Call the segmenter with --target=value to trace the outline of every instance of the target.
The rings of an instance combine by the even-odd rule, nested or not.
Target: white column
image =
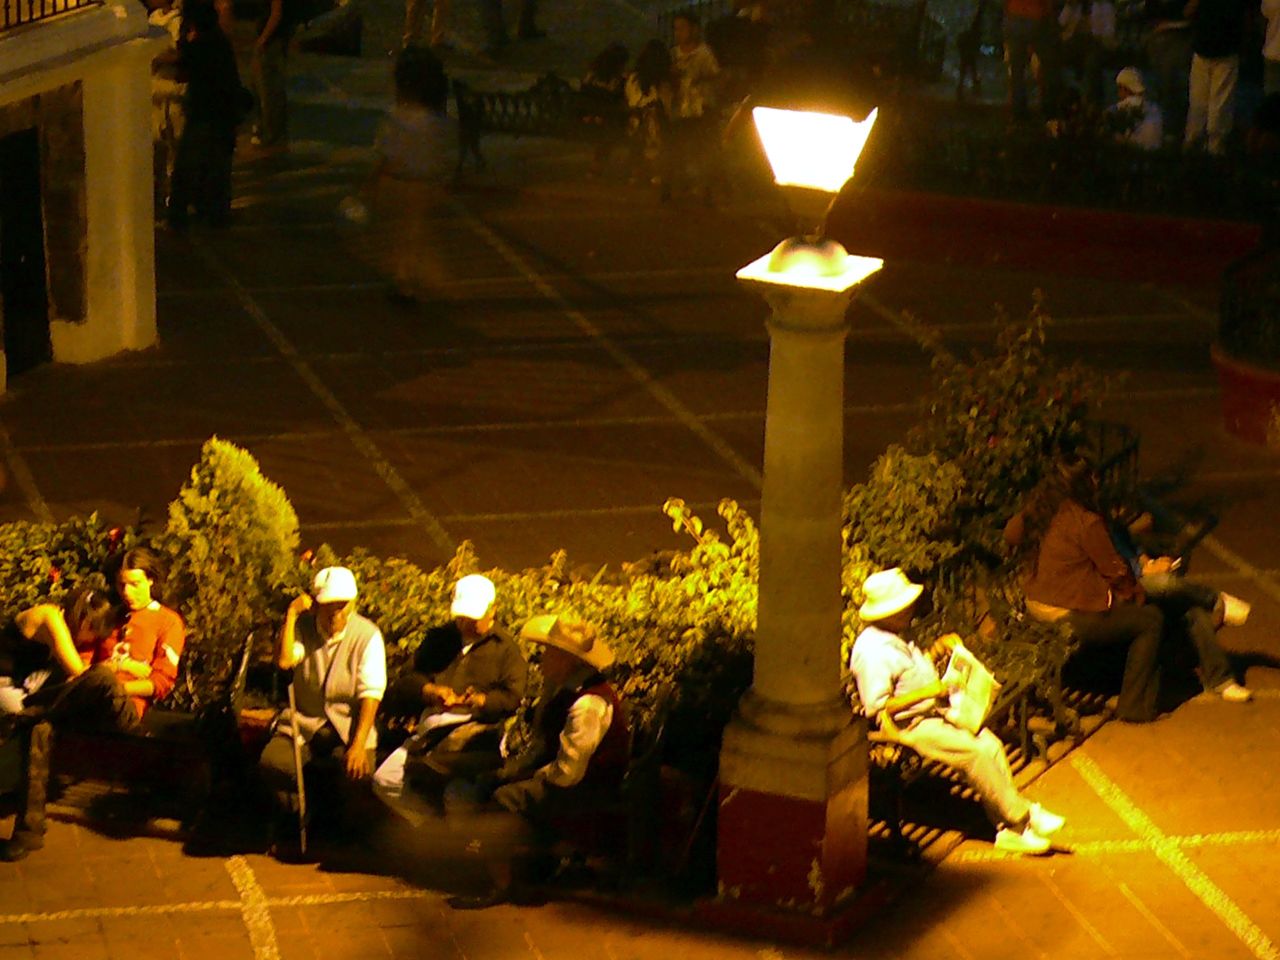
[[[53,321],[51,333],[55,361],[78,363],[94,361],[126,349],[142,349],[156,341],[154,238],[154,206],[152,186],[150,63],[157,44],[143,38],[120,44],[109,57],[97,58],[83,78],[83,97],[86,197],[86,316],[84,322]]]

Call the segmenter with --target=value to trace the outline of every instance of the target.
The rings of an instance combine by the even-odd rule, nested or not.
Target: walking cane
[[[291,679],[288,690],[290,713],[291,738],[293,750],[294,768],[298,802],[300,852],[305,854],[307,849],[306,799],[300,736],[297,724],[297,711],[294,685]]]

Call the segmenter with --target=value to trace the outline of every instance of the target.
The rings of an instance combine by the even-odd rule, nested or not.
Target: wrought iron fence
[[[101,4],[102,0],[0,0],[0,32],[23,26],[27,24],[50,19],[68,12]]]

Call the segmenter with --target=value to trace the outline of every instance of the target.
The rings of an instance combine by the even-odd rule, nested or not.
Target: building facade
[[[144,6],[137,0],[0,0],[0,323],[3,327],[3,361],[0,365],[0,390],[10,378],[47,361],[85,363],[156,342],[150,63],[165,41],[151,36]]]

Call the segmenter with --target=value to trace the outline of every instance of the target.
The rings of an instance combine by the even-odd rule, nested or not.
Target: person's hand
[[[352,780],[365,780],[371,775],[372,771],[367,750],[357,746],[350,746],[345,750],[344,761],[344,766],[347,777]]]
[[[1172,572],[1174,568],[1174,559],[1170,557],[1166,556],[1152,558],[1143,556],[1141,566],[1143,576],[1164,574]]]
[[[456,705],[464,707],[472,711],[477,711],[483,709],[488,697],[484,693],[469,687],[466,692],[460,697]]]
[[[423,698],[427,700],[438,700],[445,708],[451,708],[460,701],[459,695],[449,687],[428,682],[423,685],[422,692]]]
[[[116,660],[115,666],[118,672],[126,673],[138,679],[148,679],[152,672],[151,667],[146,663],[135,659],[125,654]]]
[[[312,608],[314,602],[312,597],[307,593],[303,593],[296,597],[290,604],[288,610],[296,617],[304,613]]]
[[[949,656],[951,653],[962,640],[957,633],[949,633],[938,638],[928,651],[928,656],[934,660],[939,660],[945,655]]]

